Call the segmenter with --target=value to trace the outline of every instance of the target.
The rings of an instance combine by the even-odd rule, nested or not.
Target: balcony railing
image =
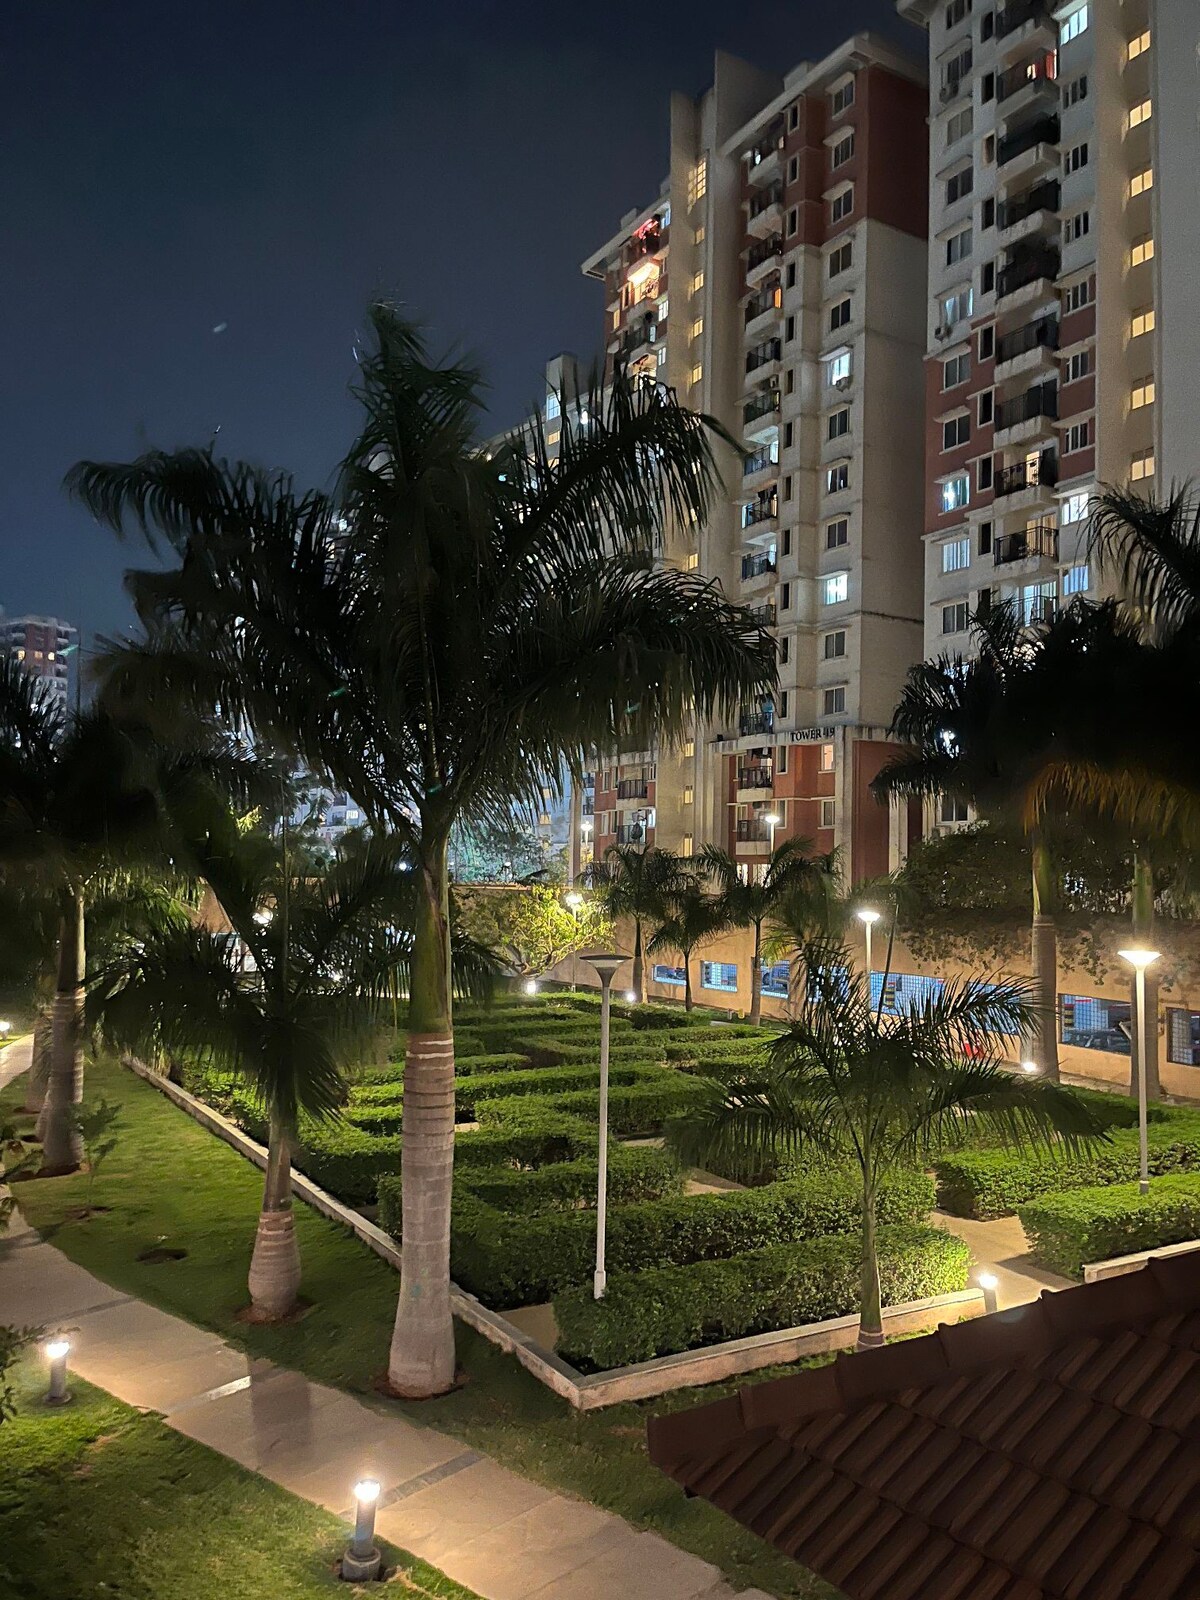
[[[1060,125],[1058,116],[1044,116],[1007,134],[999,140],[997,148],[997,163],[999,168],[1039,144],[1058,144]]]
[[[642,320],[625,331],[620,341],[621,352],[626,354],[631,350],[640,346],[657,342],[658,331],[656,318],[648,312]]]
[[[648,824],[641,822],[618,825],[615,831],[615,835],[617,842],[622,844],[639,843],[645,840],[647,832]]]
[[[1041,250],[1015,258],[997,274],[997,296],[1001,299],[1040,279],[1053,279],[1058,275],[1060,259],[1057,251]]]
[[[1056,86],[1055,67],[1055,58],[1053,53],[1019,65],[998,76],[996,84],[996,100],[1001,103],[1031,83],[1053,90]]]
[[[750,167],[758,166],[772,154],[783,149],[785,141],[783,130],[768,135],[761,140],[747,152],[747,160]]]
[[[771,766],[755,766],[739,768],[737,775],[737,789],[771,789],[773,781],[773,772]]]
[[[743,580],[753,579],[764,574],[776,572],[776,562],[773,557],[764,554],[743,557],[741,564],[741,576]]]
[[[1003,38],[1029,21],[1037,19],[1048,19],[1050,10],[1049,0],[1018,0],[999,11],[996,16],[995,31],[997,38]]]
[[[1053,523],[1038,523],[1025,529],[999,536],[993,545],[994,565],[1001,566],[1030,558],[1043,557],[1057,560],[1058,548],[1058,529]]]
[[[771,843],[771,829],[768,824],[753,819],[737,820],[735,837],[738,843],[756,842]]]
[[[749,614],[752,621],[761,628],[769,628],[775,626],[777,618],[776,606],[774,602],[768,602],[749,609]]]
[[[778,464],[778,451],[768,448],[759,451],[745,458],[742,465],[742,474],[744,478],[767,469]]]
[[[1057,213],[1060,203],[1061,186],[1057,179],[1049,179],[1034,185],[1011,199],[1000,201],[998,207],[998,227],[1002,230],[1016,225],[1039,210]]]
[[[779,182],[770,185],[760,193],[752,197],[748,206],[748,215],[751,220],[755,218],[770,207],[782,203],[783,187]]]
[[[1056,350],[1059,342],[1059,323],[1056,317],[1043,317],[1001,337],[995,343],[995,360],[997,364],[1006,362],[1039,347]]]
[[[1042,417],[1055,419],[1058,415],[1057,386],[1055,382],[1049,382],[1031,388],[1022,394],[995,406],[994,428],[999,431]]]
[[[770,310],[778,310],[782,303],[782,291],[777,281],[772,288],[753,297],[745,306],[744,325],[747,325],[759,316]]]
[[[642,799],[648,798],[649,788],[648,780],[642,779],[623,779],[618,782],[616,793],[619,800]]]
[[[745,371],[749,373],[780,358],[781,350],[781,341],[777,338],[766,342],[747,353],[745,360]]]
[[[782,254],[783,242],[782,235],[776,234],[750,247],[747,253],[747,271],[753,271],[771,258],[779,258]]]
[[[1038,485],[1053,486],[1057,481],[1058,464],[1056,455],[1052,450],[1042,451],[1035,464],[1024,461],[997,470],[994,480],[994,493],[997,498],[1010,495]]]
[[[594,797],[587,797],[581,803],[581,815],[586,816],[593,816],[595,812],[595,806]]]
[[[645,257],[658,252],[664,244],[664,231],[660,225],[656,223],[645,228],[627,242],[626,252],[629,263],[633,264]]]
[[[776,495],[772,494],[764,498],[748,504],[743,508],[742,523],[743,530],[774,519],[777,515],[778,507]]]
[[[778,389],[770,389],[746,402],[743,408],[743,426],[749,426],[762,417],[778,413],[780,409],[780,398]]]

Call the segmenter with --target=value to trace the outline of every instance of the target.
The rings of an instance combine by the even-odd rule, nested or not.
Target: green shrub
[[[1200,1238],[1200,1173],[1176,1172],[1152,1178],[1149,1193],[1141,1196],[1136,1183],[1104,1187],[1087,1187],[1047,1195],[1019,1207],[1019,1217],[1030,1239],[1034,1259],[1051,1270],[1078,1277],[1087,1263]]]
[[[859,1304],[860,1242],[854,1235],[834,1235],[799,1244],[777,1245],[725,1260],[610,1276],[603,1300],[594,1300],[590,1287],[576,1286],[555,1297],[554,1310],[559,1332],[558,1348],[567,1358],[585,1369],[601,1370],[740,1337],[855,1313]],[[885,1306],[964,1289],[972,1260],[967,1244],[944,1231],[915,1224],[881,1228],[878,1237],[881,1282]]]
[[[667,1069],[648,1069],[637,1082],[609,1087],[609,1130],[617,1137],[651,1136],[660,1132],[668,1118],[687,1111],[711,1096],[712,1086],[709,1081]],[[546,1098],[546,1105],[597,1125],[599,1114],[599,1093],[597,1089],[562,1093]],[[493,1098],[479,1103],[477,1113],[481,1124],[491,1125],[508,1121],[513,1100]]]
[[[1140,1166],[1137,1129],[1117,1128],[1109,1142],[1086,1154],[1072,1157],[1059,1152],[1020,1153],[998,1149],[968,1149],[941,1157],[935,1162],[939,1205],[955,1215],[988,1219],[1014,1213],[1020,1205],[1046,1193],[1095,1185],[1122,1183],[1136,1177]],[[1149,1126],[1148,1134],[1150,1171],[1156,1174],[1200,1168],[1200,1115],[1175,1113]]]
[[[609,1270],[634,1272],[661,1266],[679,1266],[742,1254],[771,1244],[857,1230],[861,1213],[860,1190],[856,1176],[840,1169],[750,1192],[704,1193],[625,1204],[610,1185],[606,1256]],[[595,1251],[595,1215],[579,1209],[519,1216],[496,1206],[473,1180],[467,1180],[476,1205],[465,1195],[455,1211],[452,1248],[455,1280],[497,1309],[543,1302],[562,1289],[590,1278]],[[933,1206],[933,1184],[925,1173],[903,1172],[882,1187],[878,1214],[883,1224],[919,1222]]]
[[[351,1091],[351,1102],[363,1104],[388,1104],[401,1093],[404,1073],[402,1064],[394,1064],[389,1067],[368,1069],[356,1079]],[[455,1060],[456,1073],[462,1076],[475,1076],[483,1073],[529,1070],[529,1058],[516,1052],[473,1055]]]
[[[571,1067],[514,1070],[456,1078],[454,1087],[456,1120],[473,1122],[483,1102],[510,1097],[535,1095],[542,1097],[578,1090],[587,1090],[598,1081],[598,1067]],[[374,1091],[374,1098],[365,1101],[353,1092],[345,1113],[346,1120],[356,1126],[384,1132],[398,1131],[402,1118],[402,1086],[397,1085],[391,1094],[384,1095],[381,1086]],[[617,1063],[610,1067],[610,1085],[637,1085],[645,1079],[656,1079],[661,1069],[652,1064]]]

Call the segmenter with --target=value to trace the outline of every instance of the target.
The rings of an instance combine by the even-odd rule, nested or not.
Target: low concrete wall
[[[1085,1264],[1083,1274],[1085,1283],[1120,1276],[1139,1270],[1155,1257],[1175,1255],[1200,1250],[1200,1240],[1192,1240],[1109,1259],[1095,1263]]]
[[[583,1374],[503,1317],[452,1283],[451,1304],[455,1316],[517,1360],[537,1380],[579,1410],[596,1409],[621,1402],[651,1398],[681,1388],[702,1386],[809,1356],[850,1348],[856,1343],[859,1319],[852,1315],[745,1338],[595,1374]],[[136,1058],[126,1057],[123,1064],[259,1168],[266,1169],[267,1150],[229,1119]],[[983,1292],[974,1288],[883,1309],[885,1332],[893,1335],[930,1329],[941,1323],[975,1317],[983,1313]],[[398,1271],[402,1253],[390,1235],[298,1172],[293,1172],[293,1193],[306,1204],[347,1229]]]

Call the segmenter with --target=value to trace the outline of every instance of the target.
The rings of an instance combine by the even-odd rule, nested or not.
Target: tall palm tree
[[[766,861],[761,879],[742,878],[736,858],[716,846],[707,846],[700,856],[701,868],[713,879],[727,925],[753,928],[750,1022],[760,1024],[762,1014],[762,970],[764,926],[781,917],[799,918],[802,903],[807,917],[818,905],[827,906],[834,881],[834,865],[832,856],[813,857],[809,840],[787,839],[775,847]]]
[[[1067,1088],[1004,1071],[997,1049],[1001,1037],[1028,1021],[1023,989],[1010,984],[952,983],[917,1007],[893,1017],[872,1006],[869,988],[844,947],[824,942],[804,953],[809,982],[802,1009],[764,1056],[763,1065],[715,1088],[710,1102],[668,1130],[671,1142],[687,1163],[701,1165],[720,1159],[744,1160],[781,1151],[811,1156],[815,1162],[845,1162],[857,1170],[862,1186],[862,1250],[859,1349],[884,1343],[877,1245],[877,1204],[881,1184],[897,1167],[929,1158],[940,1146],[973,1128],[985,1128],[1017,1146],[1047,1145],[1057,1139],[1069,1150],[1103,1135],[1090,1109]]]
[[[583,874],[585,882],[593,889],[609,917],[630,919],[635,927],[631,987],[639,1004],[645,1001],[645,965],[646,927],[665,915],[669,899],[687,887],[690,878],[684,863],[674,852],[656,846],[612,844],[608,847],[601,861],[592,863]]]
[[[647,954],[668,950],[677,952],[683,957],[684,975],[684,1003],[686,1012],[693,1010],[693,995],[691,979],[691,962],[695,951],[730,927],[727,910],[718,898],[706,893],[698,877],[691,876],[665,896],[659,916],[658,926],[646,945]]]
[[[469,366],[433,364],[417,332],[388,306],[373,307],[356,390],[362,423],[332,496],[298,492],[289,477],[216,461],[207,451],[153,453],[127,465],[80,464],[70,475],[71,490],[114,528],[135,527],[165,544],[174,564],[129,578],[147,638],[119,655],[108,676],[166,721],[181,697],[237,718],[355,796],[372,822],[393,829],[410,853],[418,886],[404,1111],[403,1270],[388,1376],[396,1392],[423,1397],[448,1390],[455,1374],[449,1291],[449,1234],[454,1115],[447,844],[456,823],[506,819],[514,807],[540,803],[545,774],[581,768],[590,749],[681,738],[698,722],[769,690],[775,679],[773,645],[752,617],[696,574],[654,567],[653,553],[666,521],[704,522],[717,485],[713,423],[681,407],[671,391],[616,375],[604,391],[563,407],[557,456],[551,459],[540,426],[491,452],[475,443],[484,418],[479,377]]]

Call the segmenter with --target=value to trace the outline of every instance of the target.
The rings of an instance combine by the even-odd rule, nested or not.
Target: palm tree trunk
[[[252,1313],[256,1320],[275,1320],[286,1316],[295,1309],[301,1278],[301,1264],[292,1203],[291,1172],[291,1135],[281,1119],[273,1112],[269,1119],[268,1154],[263,1199],[257,1226],[248,1279]]]
[[[1032,842],[1032,870],[1033,918],[1031,946],[1032,1001],[1033,1017],[1032,1056],[1042,1075],[1051,1082],[1060,1078],[1057,1027],[1057,941],[1054,914],[1057,897],[1053,861],[1048,847],[1039,835],[1034,835]]]
[[[857,1345],[859,1351],[881,1347],[885,1342],[882,1320],[881,1288],[878,1262],[876,1228],[876,1200],[873,1182],[864,1181],[862,1216],[862,1247],[860,1289],[860,1324]]]
[[[44,1107],[50,1071],[52,1036],[52,1013],[50,1008],[43,1006],[38,1009],[34,1024],[30,1066],[27,1076],[24,1109],[27,1113],[39,1115]]]
[[[632,987],[638,1004],[645,1003],[645,991],[642,923],[640,918],[634,918],[635,934],[632,975]]]
[[[1131,901],[1133,942],[1136,947],[1153,948],[1155,918],[1153,876],[1150,860],[1135,849]],[[1155,966],[1146,967],[1144,976],[1146,1017],[1143,1028],[1153,1041],[1153,1047],[1147,1052],[1146,1069],[1147,1097],[1151,1099],[1161,1099],[1157,1022],[1158,1014],[1159,984]],[[1131,1070],[1130,1093],[1136,1097],[1138,1090],[1139,1059],[1143,1048],[1143,1034],[1135,1027],[1131,1039]],[[1131,1017],[1136,1018],[1136,977],[1131,984]]]
[[[761,1023],[762,1008],[761,979],[761,943],[762,933],[761,922],[754,921],[754,942],[751,966],[751,1001],[749,1019],[752,1024],[757,1025]]]
[[[389,1357],[388,1381],[397,1393],[414,1398],[432,1397],[451,1389],[455,1372],[455,1344],[450,1302],[450,1220],[455,1124],[453,1038],[450,1002],[450,939],[445,837],[433,838],[424,831],[427,854],[420,876],[411,970],[410,1015],[404,1086],[402,1149],[402,1264],[400,1296]]]
[[[84,895],[78,884],[64,891],[60,932],[57,986],[53,1007],[51,1061],[44,1108],[38,1125],[43,1147],[41,1172],[47,1176],[77,1170],[83,1159],[83,1140],[77,1125],[77,1109],[83,1098],[83,1012],[85,955]]]
[[[685,989],[684,1001],[685,1007],[685,1012],[692,1012],[694,1003],[691,980],[690,953],[683,952],[684,957]]]

